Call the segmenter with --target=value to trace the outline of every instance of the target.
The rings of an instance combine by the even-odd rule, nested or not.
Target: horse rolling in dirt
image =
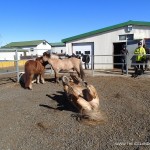
[[[88,121],[88,123],[99,123],[107,121],[105,116],[100,109],[100,100],[97,92],[94,86],[86,83],[82,81],[77,77],[73,75],[71,75],[71,77],[64,76],[62,77],[62,81],[65,93],[66,93],[68,99],[79,111],[81,115],[80,114],[80,119],[83,119]]]
[[[64,59],[60,59],[54,58],[49,54],[45,53],[43,53],[43,59],[44,61],[48,61],[48,62],[52,67],[54,71],[55,75],[55,80],[58,84],[59,82],[59,80],[58,73],[63,70],[68,71],[72,70],[72,69],[76,71],[79,77],[83,80],[84,80],[85,75],[83,70],[81,60],[77,58],[73,57]]]
[[[49,63],[45,61],[46,62],[44,62],[42,57],[37,57],[36,60],[28,60],[25,64],[24,69],[25,73],[22,76],[22,77],[24,84],[25,88],[33,89],[32,88],[33,79],[35,79],[38,84],[40,81],[40,79],[42,83],[46,83],[45,82],[44,78],[45,66]]]

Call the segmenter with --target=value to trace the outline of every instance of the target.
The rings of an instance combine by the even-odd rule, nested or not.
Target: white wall
[[[27,57],[28,56],[35,55],[42,56],[43,55],[43,51],[44,52],[51,49],[51,45],[50,45],[46,42],[45,46],[43,43],[41,43],[35,47],[28,47],[22,48],[30,51],[28,52],[26,52]],[[32,51],[31,49],[33,48],[35,50]]]
[[[35,50],[35,53],[39,56],[43,55],[43,51],[44,52],[51,49],[52,48],[51,45],[46,42],[45,46],[43,43],[42,43],[36,46],[38,47],[34,48],[38,50]]]
[[[62,49],[64,54],[66,51],[66,46],[60,46],[58,47],[52,47],[53,52],[57,53],[61,53],[61,51]]]
[[[0,52],[0,60],[14,60],[15,54],[15,52]],[[18,60],[20,60],[20,55],[22,54],[23,56],[23,52],[18,52]]]
[[[28,52],[26,52],[26,54],[27,56],[36,55],[40,56],[43,55],[43,51],[44,52],[51,49],[51,45],[46,42],[45,44],[41,43],[35,47],[26,47],[22,48],[30,51]],[[14,58],[15,52],[0,52],[0,60],[14,60]],[[24,57],[24,52],[18,52],[18,58],[20,61],[20,55],[23,55]],[[36,50],[32,51],[31,51],[31,48],[33,48]]]
[[[133,26],[133,30],[130,32],[126,32],[126,27],[123,27],[118,29],[112,30],[112,31],[99,34],[86,38],[78,40],[73,41],[66,43],[66,51],[68,54],[72,54],[72,43],[92,42],[94,42],[94,55],[113,55],[113,43],[122,42],[127,42],[125,41],[120,41],[119,39],[119,35],[128,34],[133,34],[137,35],[141,34],[141,37],[148,38],[150,38],[150,27],[140,26]],[[113,57],[109,56],[103,57],[105,56],[100,56],[102,57],[95,57],[94,62],[97,63],[103,62],[104,63],[113,63]],[[113,68],[113,65],[102,65],[101,68],[105,68],[103,69],[109,68]],[[95,64],[95,69],[100,67],[96,65]]]

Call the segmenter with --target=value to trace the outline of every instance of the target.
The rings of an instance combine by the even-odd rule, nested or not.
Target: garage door
[[[137,47],[138,47],[138,42],[141,40],[134,40],[132,41],[127,41],[127,48],[129,52],[129,56],[128,61],[129,67],[134,67],[134,64],[133,66],[130,64],[135,63],[135,57],[134,52]]]
[[[74,43],[72,44],[73,48],[73,53],[77,55],[81,55],[83,53],[85,55],[89,55],[90,56],[89,69],[91,69],[91,61],[92,63],[91,55],[95,54],[94,53],[94,49],[93,51],[94,47],[94,43],[90,42],[86,43]]]

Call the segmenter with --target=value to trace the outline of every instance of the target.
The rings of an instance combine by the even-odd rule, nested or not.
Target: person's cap
[[[139,42],[138,45],[142,45],[142,42]]]

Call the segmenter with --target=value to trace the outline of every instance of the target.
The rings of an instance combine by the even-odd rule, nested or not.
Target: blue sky
[[[11,42],[24,41],[36,40],[40,40],[44,39],[50,42],[59,42],[63,39],[66,38],[87,32],[103,28],[109,26],[128,21],[128,20],[141,21],[146,21],[150,22],[150,0],[136,1],[138,0],[77,0],[1,0],[0,3],[0,47]]]

